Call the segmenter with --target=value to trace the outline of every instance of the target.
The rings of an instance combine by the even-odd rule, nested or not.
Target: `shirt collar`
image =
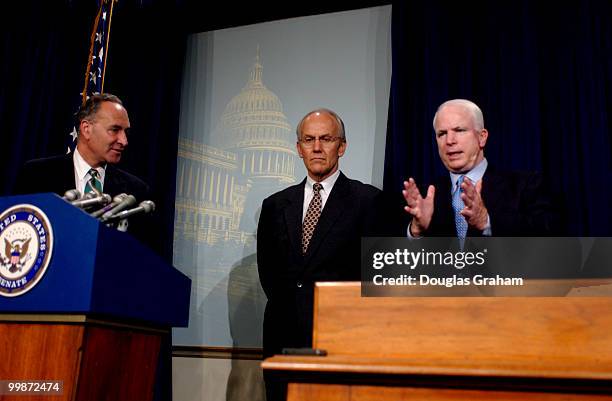
[[[457,181],[461,175],[465,176],[471,180],[474,184],[483,178],[487,168],[488,164],[486,158],[482,158],[484,159],[479,163],[471,170],[466,173],[459,173],[449,172],[450,176],[452,192],[454,192],[456,188]]]
[[[340,170],[338,168],[338,170],[324,180],[319,182],[323,186],[322,190],[327,193],[331,193],[330,192],[334,185],[340,174]],[[306,185],[308,189],[312,191],[313,190],[313,186],[316,181],[315,181],[309,176],[307,176]]]
[[[73,154],[73,158],[75,171],[77,175],[80,180],[85,180],[87,175],[88,175],[89,171],[92,167],[86,162],[80,154],[77,148],[75,148]],[[104,180],[105,174],[106,165],[103,167],[97,167],[96,169],[98,172],[102,181]]]

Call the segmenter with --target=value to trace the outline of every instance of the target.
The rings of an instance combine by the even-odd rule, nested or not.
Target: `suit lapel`
[[[62,183],[56,187],[61,188],[71,189],[76,187],[73,155],[72,153],[64,156],[62,171],[58,178]],[[121,192],[123,192],[123,188],[121,188],[121,183],[118,181],[116,171],[114,166],[107,164],[103,187],[103,192],[111,195],[112,196],[116,195]]]
[[[350,194],[350,190],[349,181],[343,173],[340,174],[327,200],[324,208],[316,226],[305,257],[305,264],[308,265],[313,257],[317,254],[317,251],[330,230],[342,215],[346,207],[347,198]]]
[[[71,153],[65,156],[63,160],[63,165],[62,170],[58,178],[62,182],[56,188],[64,188],[63,190],[64,192],[71,189],[76,188],[74,164],[73,158],[73,154]],[[63,195],[63,191],[62,193],[59,195]]]
[[[481,194],[485,207],[490,210],[494,209],[496,205],[501,205],[505,204],[504,200],[500,198],[506,191],[500,190],[505,184],[501,176],[489,167],[483,176]]]
[[[436,193],[434,199],[434,215],[432,221],[432,229],[436,236],[448,236],[452,237],[456,236],[454,220],[454,212],[452,208],[451,182],[447,175],[437,180],[435,185],[436,189]]]
[[[456,230],[454,220],[454,213],[452,206],[451,183],[447,175],[436,181],[436,190],[434,212],[432,223],[432,230],[436,235],[452,237],[456,236]],[[486,171],[483,177],[481,195],[485,205],[490,211],[497,205],[504,204],[504,200],[500,198],[504,192],[498,189],[504,185],[504,181],[499,174],[495,173],[489,166]]]
[[[304,196],[304,189],[306,180],[304,179],[301,183],[297,185],[287,198],[288,202],[287,206],[284,210],[286,226],[289,237],[294,254],[301,255],[302,251],[301,245],[302,229],[302,220]]]
[[[104,181],[103,188],[103,192],[114,196],[122,192],[122,188],[119,189],[113,165],[107,164]]]

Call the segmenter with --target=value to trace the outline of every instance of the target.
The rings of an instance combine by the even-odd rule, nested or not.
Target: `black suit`
[[[481,197],[488,211],[492,230],[492,236],[546,236],[561,235],[562,231],[560,227],[559,216],[543,184],[541,174],[530,172],[499,172],[489,167],[484,174],[482,181]],[[431,236],[456,237],[456,231],[452,204],[451,183],[448,175],[440,178],[435,184],[436,190],[434,201],[434,212],[429,228],[424,235]],[[467,236],[478,236],[483,234],[470,227]]]
[[[72,154],[27,161],[19,172],[14,190],[15,194],[50,192],[62,195],[68,190],[75,188],[74,166]],[[112,165],[108,164],[106,168],[103,188],[103,192],[108,194],[112,197],[121,193],[126,193],[134,195],[138,201],[150,199],[150,191],[148,185],[138,178]],[[130,219],[129,232],[147,244],[152,244],[150,225],[146,218],[135,217]]]
[[[315,281],[343,281],[360,279],[360,240],[365,236],[400,235],[398,220],[389,216],[392,212],[382,192],[374,187],[348,178],[341,172],[330,193],[312,237],[306,254],[302,255],[301,246],[305,180],[273,195],[263,201],[257,235],[257,259],[260,281],[268,299],[265,311],[263,341],[264,355],[269,356],[280,352],[283,347],[312,347],[313,287]]]

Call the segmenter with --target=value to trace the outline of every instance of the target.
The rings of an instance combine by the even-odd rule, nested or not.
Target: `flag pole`
[[[91,69],[91,62],[93,55],[95,37],[101,14],[103,8],[101,4],[95,19],[94,25],[91,36],[90,41],[91,45],[90,46],[90,51],[84,78],[84,83],[82,95],[82,105],[84,105],[87,99],[87,89],[89,77]]]
[[[108,28],[106,40],[105,50],[104,63],[104,67],[102,73],[101,93],[104,93],[104,88],[105,72],[108,58],[107,57],[109,46],[109,42],[111,31],[111,27],[113,12],[114,5],[117,0],[110,0],[111,2],[110,15],[108,24]]]

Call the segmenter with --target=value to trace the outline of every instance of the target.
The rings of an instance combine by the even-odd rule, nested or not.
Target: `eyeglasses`
[[[308,148],[314,146],[317,139],[322,146],[329,146],[339,140],[343,141],[343,138],[335,136],[324,135],[326,136],[318,137],[306,136],[300,139],[299,141],[303,146]]]

